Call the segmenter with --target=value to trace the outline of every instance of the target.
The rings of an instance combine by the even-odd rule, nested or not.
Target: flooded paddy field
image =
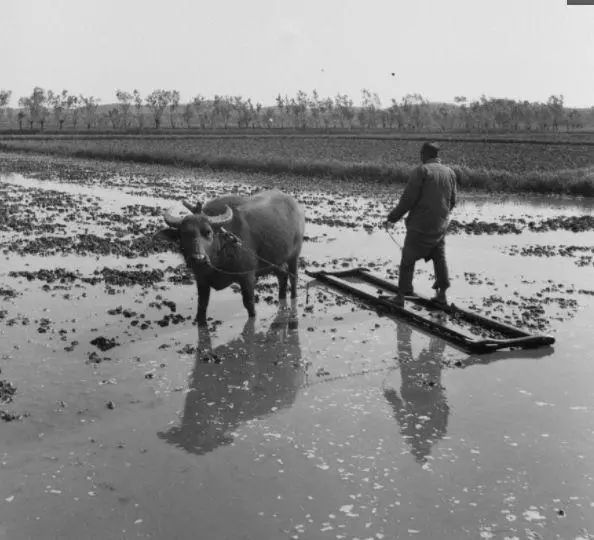
[[[453,283],[450,301],[536,333],[555,336],[554,347],[473,356],[396,318],[380,314],[309,279],[302,271],[297,301],[278,303],[276,279],[259,281],[256,320],[248,320],[236,288],[211,293],[208,329],[195,327],[196,288],[174,246],[153,237],[164,225],[161,212],[187,198],[194,201],[228,193],[252,193],[273,185],[296,196],[308,217],[300,270],[337,270],[362,265],[395,282],[404,229],[400,223],[388,234],[380,226],[402,188],[356,182],[182,170],[4,154],[0,160],[0,540],[49,538],[384,539],[594,539],[594,367],[592,325],[594,314],[594,204],[589,200],[461,193],[446,243]],[[431,294],[432,267],[420,262],[414,284],[419,293]]]

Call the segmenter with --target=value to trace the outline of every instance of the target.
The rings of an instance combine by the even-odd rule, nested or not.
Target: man
[[[426,143],[421,147],[421,158],[422,164],[413,171],[396,207],[388,215],[386,225],[397,222],[408,212],[405,222],[407,230],[400,264],[398,288],[399,294],[395,300],[398,305],[404,305],[404,297],[413,294],[413,276],[416,261],[420,259],[433,260],[435,279],[433,287],[437,291],[433,301],[442,304],[447,304],[446,291],[450,285],[445,253],[445,236],[449,221],[449,215],[456,202],[456,175],[452,169],[442,164],[438,158],[439,146],[435,143]]]

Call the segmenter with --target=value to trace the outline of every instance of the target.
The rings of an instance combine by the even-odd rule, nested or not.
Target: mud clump
[[[13,384],[8,381],[4,380],[0,380],[0,403],[11,403],[16,392],[16,388]]]
[[[57,283],[66,285],[70,285],[77,281],[88,284],[93,285],[103,282],[107,285],[126,287],[134,285],[151,286],[165,280],[165,271],[175,274],[168,280],[185,283],[191,283],[191,275],[186,277],[182,270],[169,267],[164,271],[160,269],[141,269],[146,265],[138,264],[135,269],[127,270],[105,267],[94,271],[92,275],[82,275],[78,270],[72,271],[64,268],[44,269],[33,271],[22,270],[18,271],[10,271],[8,275],[15,278],[21,277],[29,281],[39,280],[49,284]],[[17,292],[3,287],[0,291],[0,297],[10,298],[16,296]]]
[[[187,319],[191,319],[191,316],[185,317],[180,314],[173,313],[164,316],[161,320],[155,322],[160,326],[163,327],[169,326],[169,324],[175,324],[173,325],[179,324],[183,322]]]
[[[502,251],[510,256],[537,257],[560,257],[573,258],[576,265],[580,267],[594,265],[594,247],[590,246],[581,246],[571,245],[567,246],[543,245],[518,246],[514,245]]]
[[[7,404],[12,402],[17,390],[13,384],[6,380],[0,380],[0,404]],[[0,408],[0,420],[7,422],[15,421],[20,420],[24,417],[28,416],[28,414],[20,414],[13,412],[6,411]]]
[[[4,287],[0,287],[0,297],[5,300],[10,298],[14,298],[19,294],[13,289]]]
[[[70,271],[63,268],[58,268],[53,270],[43,269],[34,272],[30,271],[13,271],[9,272],[9,277],[23,277],[28,281],[39,280],[48,283],[52,283],[56,282],[63,283],[69,283],[81,278],[80,272]]]
[[[503,223],[487,222],[475,220],[471,222],[463,223],[454,219],[449,222],[448,233],[453,234],[462,233],[475,235],[490,234],[488,235],[496,234],[500,235],[507,234],[522,234],[522,229],[513,223]]]
[[[594,216],[588,215],[581,216],[570,216],[558,217],[546,219],[539,223],[529,222],[528,226],[531,231],[538,232],[542,232],[564,230],[575,232],[582,232],[594,230]]]
[[[103,352],[112,349],[120,344],[113,338],[107,338],[100,336],[91,341],[90,343],[95,346]]]
[[[51,320],[46,318],[43,318],[38,321],[36,321],[39,325],[37,331],[42,334],[46,333],[50,330],[52,325],[52,321]]]
[[[32,239],[28,238],[21,238],[5,244],[6,250],[14,252],[20,255],[41,255],[46,256],[60,254],[73,254],[81,256],[96,255],[101,255],[105,256],[112,255],[129,258],[145,257],[152,254],[174,251],[170,243],[148,236],[141,236],[131,239],[122,239],[83,233],[75,236],[48,236],[46,231],[38,237]]]
[[[548,218],[539,222],[531,221],[527,222],[523,219],[500,223],[496,222],[488,222],[476,220],[469,222],[461,222],[455,219],[450,220],[448,231],[449,234],[457,234],[462,233],[466,234],[479,235],[486,234],[490,235],[495,234],[501,235],[512,234],[521,234],[524,230],[528,230],[532,232],[547,232],[560,230],[564,230],[579,233],[594,230],[594,216],[588,215],[580,216],[561,216],[553,218]]]
[[[24,418],[29,416],[29,414],[28,413],[20,414],[17,413],[0,410],[0,420],[7,422],[18,421],[23,419]]]
[[[152,285],[161,281],[164,279],[164,273],[161,269],[145,270],[119,270],[105,267],[100,271],[96,272],[97,275],[101,275],[106,284],[121,286],[142,285]]]

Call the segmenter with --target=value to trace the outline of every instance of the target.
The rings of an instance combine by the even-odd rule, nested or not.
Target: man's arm
[[[423,175],[421,167],[417,167],[411,174],[404,190],[397,205],[389,214],[387,218],[387,221],[394,223],[398,221],[409,211],[415,206],[421,194]]]
[[[454,173],[452,181],[452,188],[450,196],[450,211],[455,207],[457,200],[457,175]]]

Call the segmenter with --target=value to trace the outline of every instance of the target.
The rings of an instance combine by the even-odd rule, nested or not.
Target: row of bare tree
[[[274,106],[265,106],[240,96],[215,95],[210,101],[199,94],[184,105],[180,103],[180,91],[157,89],[143,98],[137,89],[130,92],[118,89],[115,93],[116,103],[102,106],[96,97],[71,94],[66,90],[58,92],[35,87],[31,95],[19,98],[17,109],[8,108],[12,91],[0,90],[0,124],[5,116],[8,128],[14,127],[44,130],[50,124],[61,131],[67,125],[76,130],[82,123],[88,129],[141,130],[149,125],[159,130],[167,117],[169,127],[227,128],[233,126],[238,128],[273,127],[304,129],[310,128],[375,129],[379,128],[403,131],[482,131],[559,130],[562,126],[568,130],[579,128],[594,121],[594,109],[580,110],[564,107],[563,95],[553,95],[544,103],[482,97],[471,102],[464,96],[456,96],[453,103],[432,103],[419,94],[407,94],[399,102],[394,98],[387,107],[383,107],[378,94],[366,89],[361,90],[361,101],[357,106],[347,94],[338,94],[333,97],[321,97],[315,89],[310,95],[301,90],[293,97],[277,95]]]

